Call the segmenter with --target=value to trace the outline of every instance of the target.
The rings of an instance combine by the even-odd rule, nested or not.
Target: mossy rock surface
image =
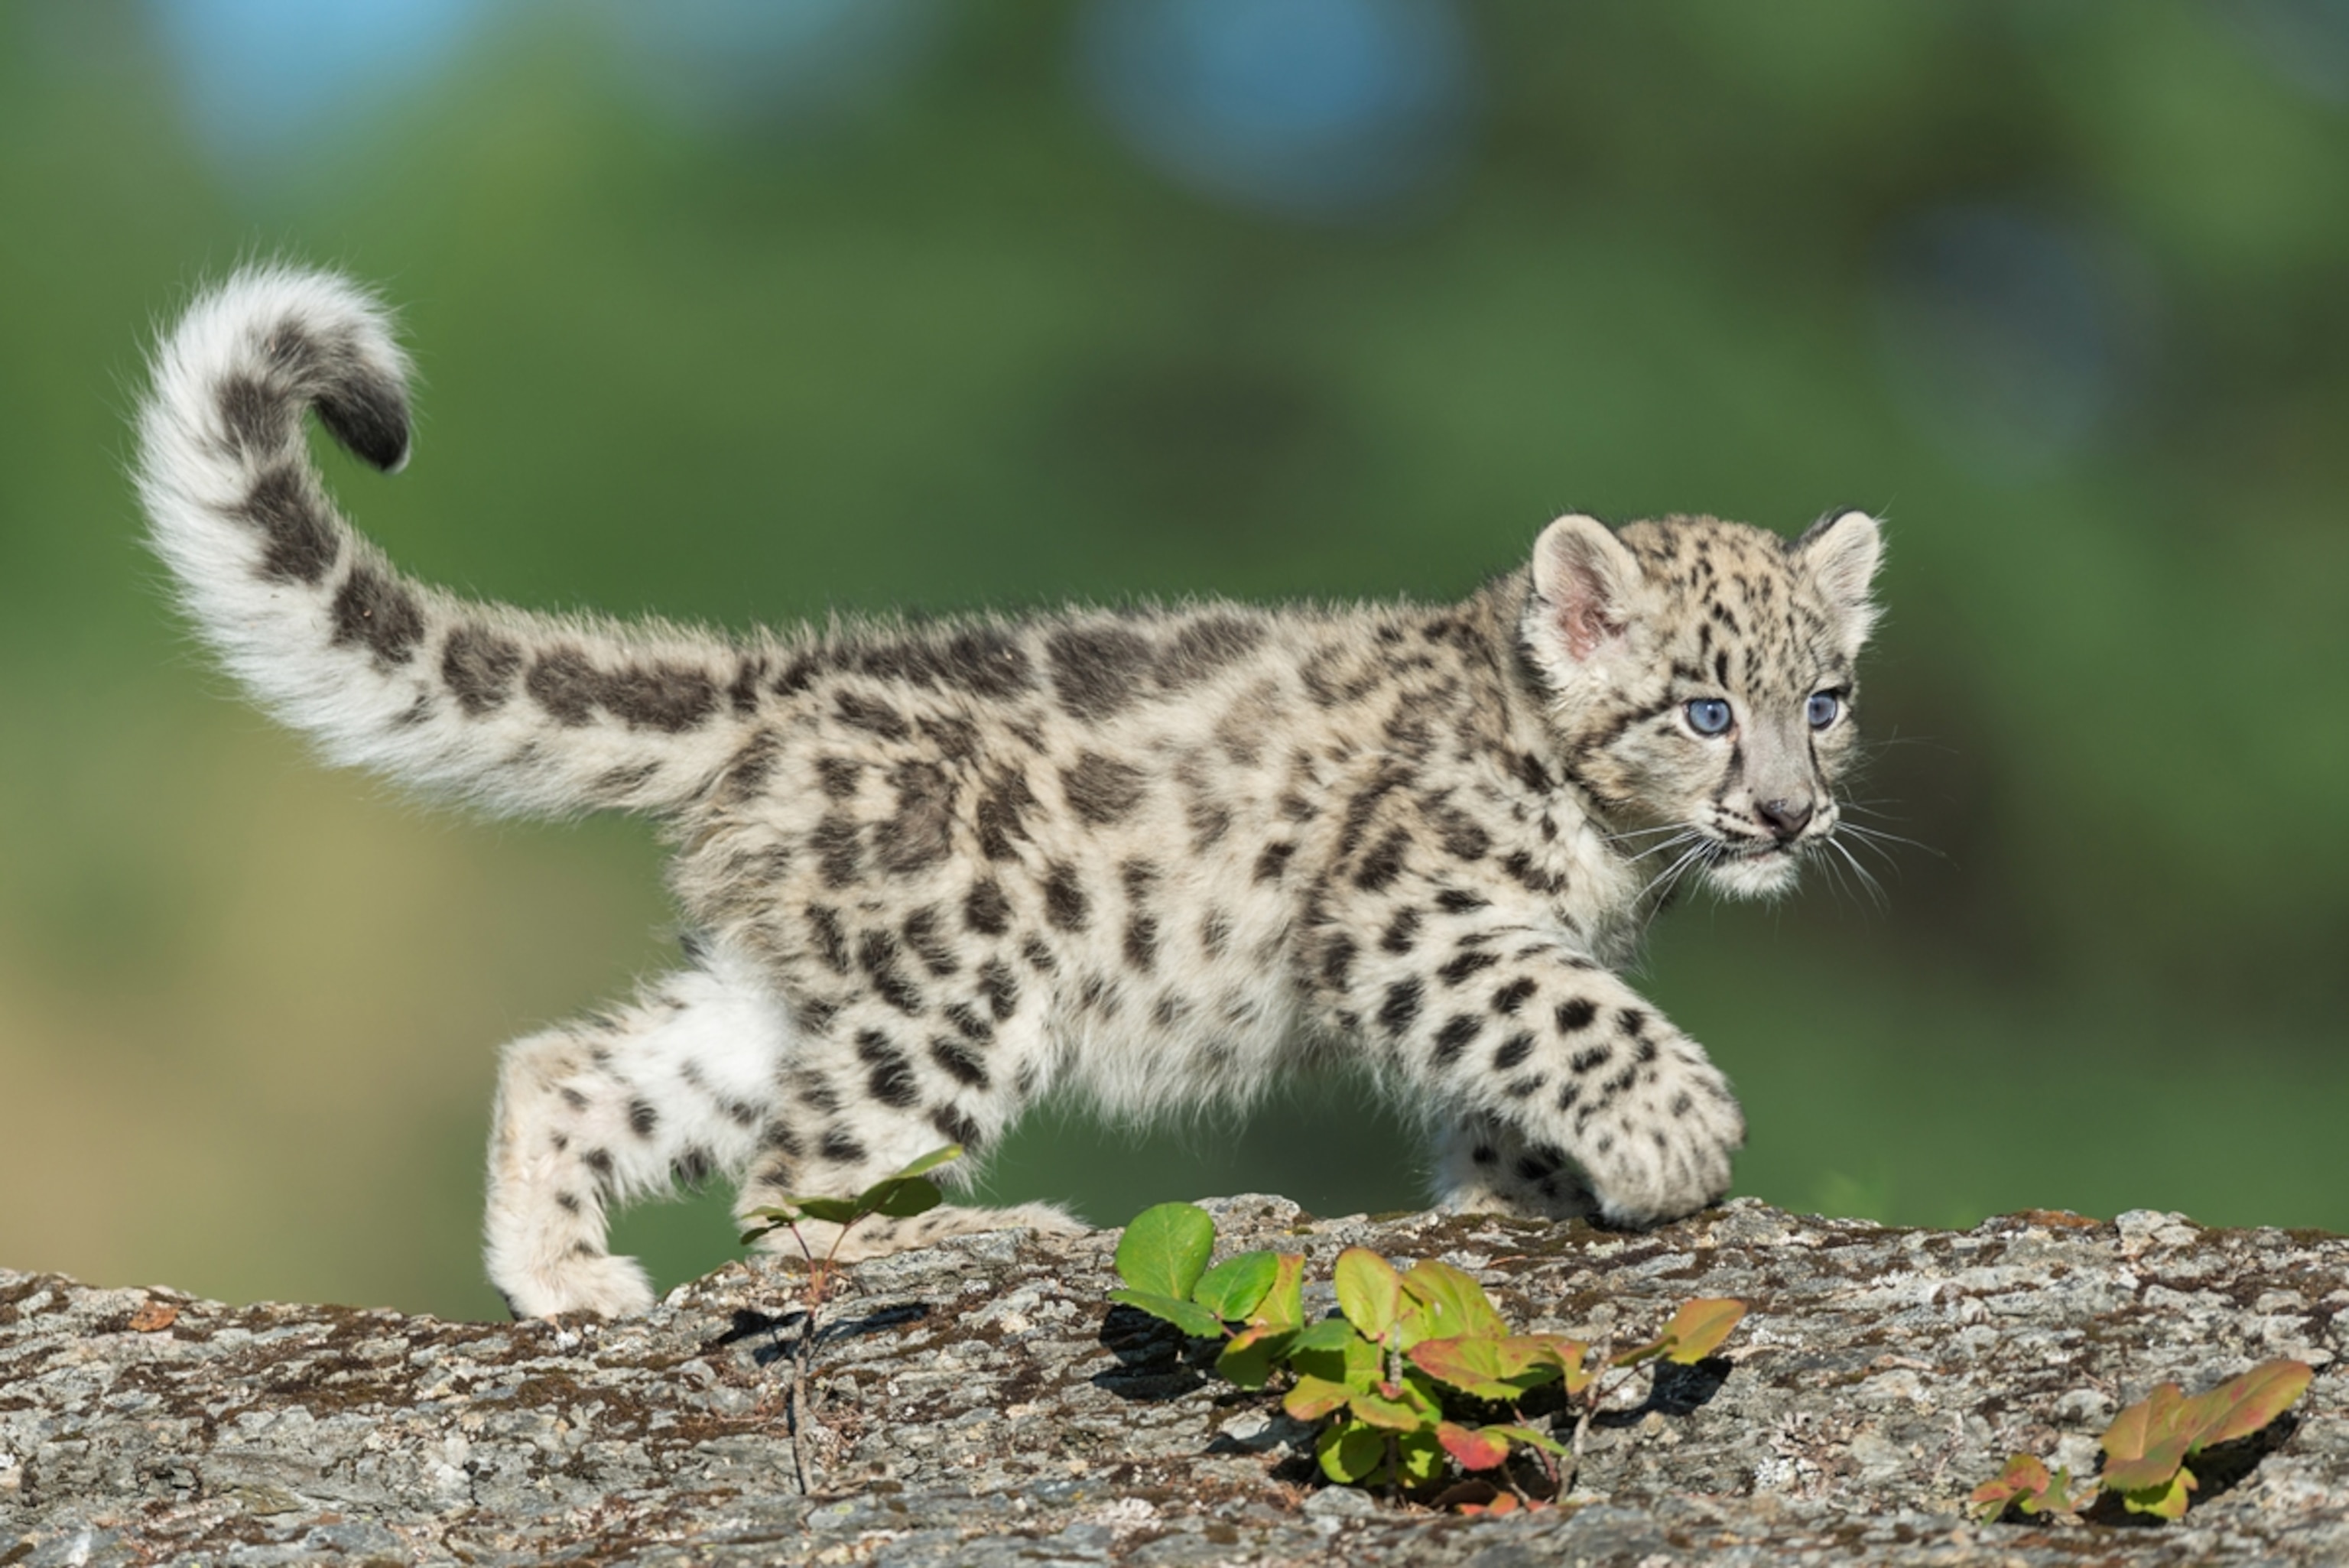
[[[819,1494],[799,1494],[782,1388],[803,1274],[740,1264],[678,1290],[643,1320],[478,1325],[329,1305],[222,1306],[161,1290],[98,1290],[60,1277],[0,1273],[0,1564],[650,1562],[1539,1563],[2224,1563],[2349,1562],[2349,1406],[2336,1366],[2349,1306],[2349,1240],[2302,1232],[2209,1230],[2149,1212],[2105,1222],[2033,1212],[1950,1233],[1791,1216],[1748,1200],[1643,1234],[1433,1214],[1313,1222],[1278,1198],[1215,1202],[1223,1253],[1262,1244],[1308,1252],[1317,1278],[1343,1246],[1367,1244],[1399,1261],[1436,1255],[1475,1274],[1516,1326],[1586,1336],[1644,1336],[1690,1296],[1739,1296],[1754,1310],[1716,1359],[1640,1375],[1596,1428],[1569,1506],[1536,1516],[1464,1520],[1320,1487],[1305,1429],[1210,1375],[1206,1357],[1162,1324],[1107,1302],[1114,1233],[1061,1242],[1005,1233],[850,1268],[817,1361],[807,1442]],[[2095,1437],[2117,1408],[2165,1379],[2196,1389],[2279,1355],[2319,1369],[2306,1398],[2226,1466],[2176,1524],[1969,1523],[1961,1500],[2016,1450],[2094,1471]]]

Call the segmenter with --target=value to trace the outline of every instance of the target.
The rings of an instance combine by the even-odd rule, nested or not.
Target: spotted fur
[[[639,1311],[651,1300],[641,1269],[605,1249],[606,1209],[678,1181],[730,1180],[745,1210],[789,1193],[853,1191],[950,1140],[984,1151],[1040,1097],[1064,1090],[1127,1118],[1251,1095],[1305,1057],[1362,1063],[1431,1124],[1441,1198],[1457,1207],[1649,1222],[1698,1208],[1725,1191],[1743,1117],[1705,1055],[1616,975],[1675,873],[1695,869],[1732,895],[1778,893],[1834,828],[1878,531],[1864,513],[1834,514],[1798,541],[1702,517],[1607,526],[1568,515],[1542,532],[1528,565],[1454,604],[1269,609],[1226,603],[725,634],[479,604],[409,581],[343,521],[306,455],[304,409],[365,460],[396,469],[408,455],[407,370],[380,305],[339,278],[264,270],[202,298],[160,349],[141,426],[140,491],[194,622],[265,704],[342,760],[509,813],[632,809],[662,817],[678,843],[671,882],[693,932],[687,965],[626,1006],[507,1047],[490,1163],[489,1272],[520,1314]],[[1006,1224],[1068,1228],[1059,1210],[952,1207],[856,1232],[852,1253]],[[1714,735],[1692,717],[1709,701],[1729,717]]]

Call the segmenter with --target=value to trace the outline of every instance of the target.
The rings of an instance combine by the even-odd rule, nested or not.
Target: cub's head
[[[1834,788],[1853,750],[1857,657],[1877,614],[1868,592],[1882,550],[1877,521],[1856,510],[1828,515],[1794,542],[1764,530],[1708,518],[1671,518],[1610,529],[1589,516],[1568,515],[1550,524],[1536,545],[1524,631],[1527,650],[1551,694],[1550,712],[1569,776],[1588,790],[1627,849],[1658,869],[1696,865],[1725,894],[1767,896],[1791,889],[1803,854],[1834,832],[1840,816]]]

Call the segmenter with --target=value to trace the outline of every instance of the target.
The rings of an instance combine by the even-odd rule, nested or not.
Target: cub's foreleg
[[[1450,1106],[1458,1119],[1439,1156],[1443,1202],[1454,1208],[1492,1207],[1558,1218],[1596,1210],[1612,1222],[1639,1224],[1675,1218],[1717,1201],[1731,1185],[1731,1156],[1744,1142],[1744,1118],[1724,1079],[1698,1046],[1614,975],[1536,926],[1494,926],[1464,934],[1427,972],[1393,975],[1357,1002],[1374,1043],[1432,1102]],[[1588,1178],[1587,1194],[1564,1168],[1570,1160]]]

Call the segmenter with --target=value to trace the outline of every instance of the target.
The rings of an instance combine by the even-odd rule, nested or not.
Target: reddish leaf
[[[1514,1336],[1513,1342],[1531,1346],[1536,1358],[1557,1367],[1563,1379],[1565,1392],[1570,1396],[1580,1393],[1597,1375],[1588,1365],[1589,1346],[1585,1343],[1560,1336],[1542,1334]]]
[[[1444,1448],[1464,1470],[1474,1471],[1497,1468],[1506,1461],[1511,1449],[1507,1439],[1490,1436],[1488,1431],[1474,1429],[1445,1420],[1437,1426],[1436,1434]]]
[[[1294,1330],[1275,1328],[1265,1324],[1253,1324],[1238,1332],[1225,1346],[1217,1359],[1217,1372],[1234,1384],[1244,1388],[1261,1388],[1268,1379],[1274,1364],[1289,1349],[1295,1337]]]
[[[1310,1375],[1300,1376],[1283,1398],[1282,1408],[1292,1418],[1301,1420],[1316,1420],[1345,1406],[1353,1393],[1345,1384]]]
[[[1501,1489],[1489,1480],[1470,1477],[1455,1482],[1429,1500],[1429,1506],[1437,1509],[1456,1509],[1463,1512],[1481,1512],[1496,1498],[1503,1495]]]
[[[1451,1338],[1422,1340],[1405,1353],[1414,1364],[1432,1376],[1478,1398],[1511,1403],[1527,1391],[1565,1377],[1568,1351],[1578,1358],[1583,1346],[1548,1336],[1463,1336]]]
[[[2179,1417],[2187,1403],[2175,1382],[2159,1384],[2145,1399],[2122,1409],[2099,1441],[2108,1460],[2101,1480],[2106,1488],[2129,1493],[2167,1486],[2186,1457],[2190,1434],[2179,1429]]]
[[[2001,1475],[1975,1489],[1969,1499],[1974,1517],[1984,1523],[1999,1518],[2012,1503],[2027,1514],[2071,1509],[2073,1503],[2068,1494],[2068,1472],[2059,1470],[2052,1477],[2041,1460],[2028,1454],[2012,1455]]]
[[[134,1311],[128,1321],[128,1326],[133,1332],[150,1333],[168,1328],[175,1322],[180,1314],[180,1308],[171,1304],[150,1300]]]
[[[1499,1340],[1477,1336],[1419,1341],[1405,1353],[1408,1358],[1428,1375],[1481,1399],[1511,1400],[1525,1390],[1517,1385],[1506,1380],[1513,1369]],[[1521,1371],[1526,1363],[1520,1357],[1514,1366]]]
[[[2260,1431],[2300,1398],[2311,1382],[2313,1369],[2300,1361],[2281,1358],[2270,1360],[2186,1402],[2179,1424],[2189,1434],[2191,1451]]]
[[[1733,1298],[1696,1299],[1682,1305],[1664,1332],[1667,1358],[1678,1364],[1692,1365],[1703,1359],[1724,1340],[1746,1313],[1745,1304]]]
[[[1608,1366],[1626,1367],[1661,1355],[1682,1364],[1694,1364],[1716,1347],[1746,1312],[1743,1302],[1724,1298],[1695,1300],[1683,1305],[1658,1338],[1615,1353],[1609,1357]]]

